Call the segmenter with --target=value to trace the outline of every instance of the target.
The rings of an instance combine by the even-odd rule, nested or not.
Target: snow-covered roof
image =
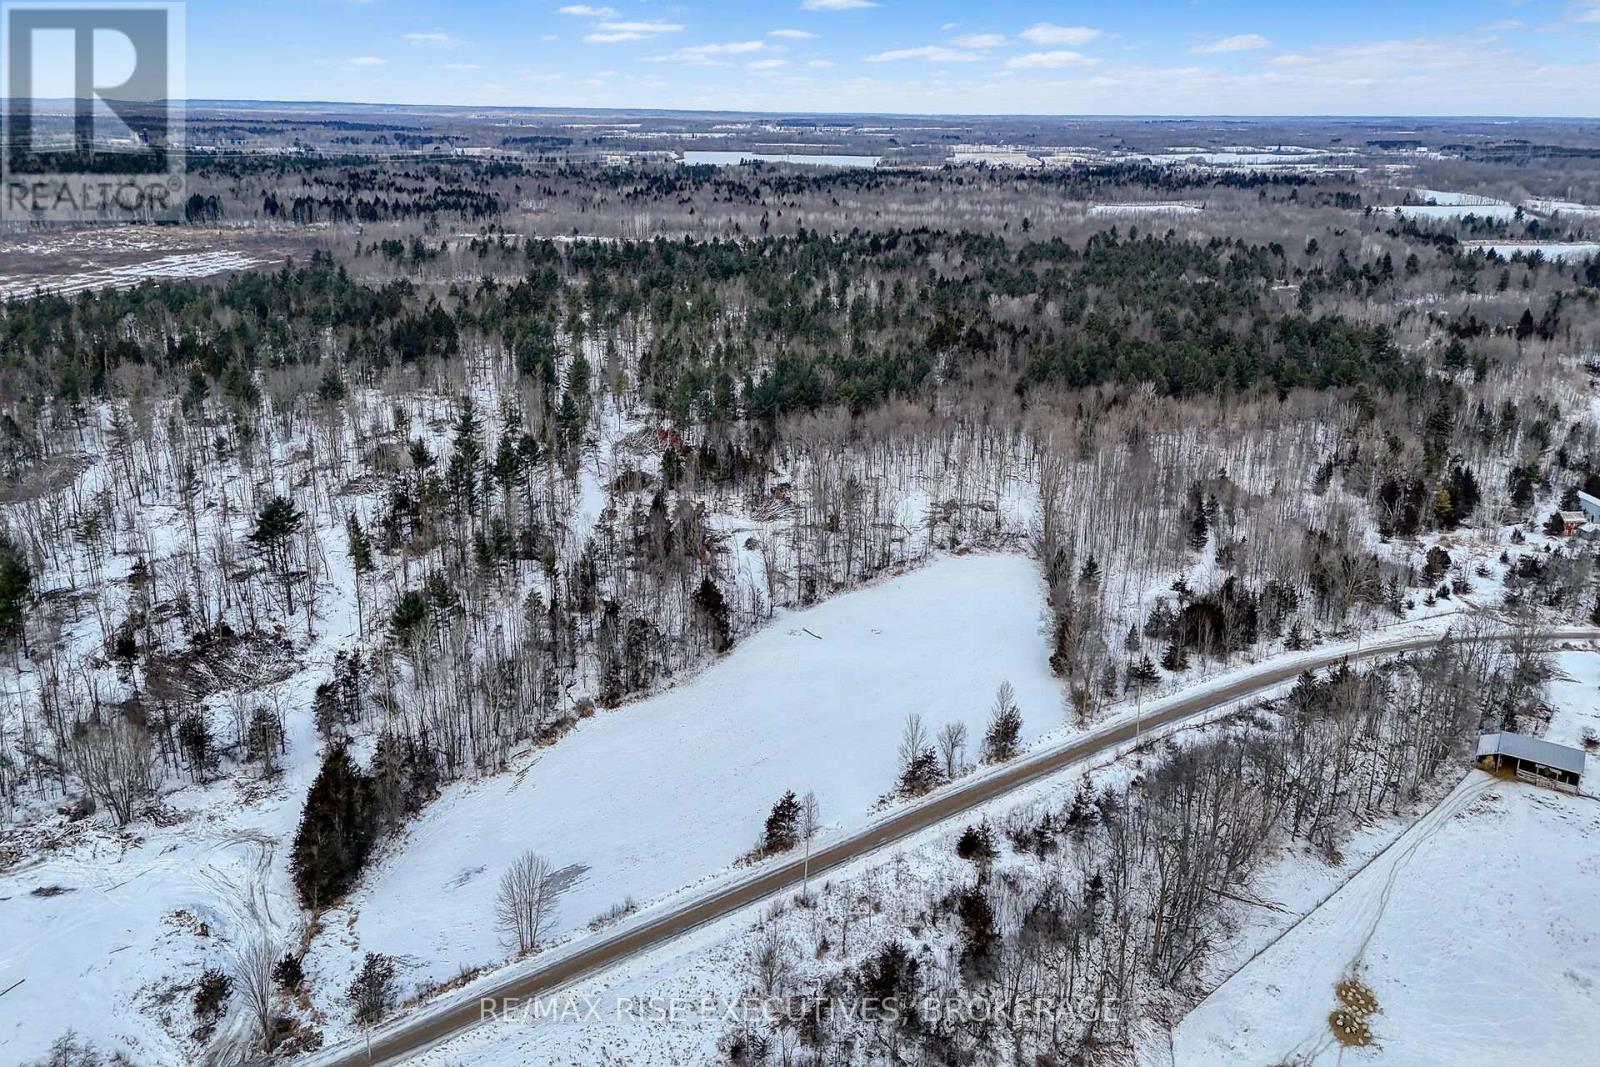
[[[1580,510],[1592,518],[1600,518],[1600,499],[1586,492],[1580,490],[1577,494],[1577,500]]]
[[[1585,754],[1582,750],[1515,733],[1501,732],[1481,735],[1478,743],[1477,754],[1479,758],[1490,755],[1506,755],[1582,776],[1585,762]]]
[[[1580,525],[1586,522],[1588,517],[1583,511],[1568,511],[1564,510],[1559,512],[1560,517],[1564,522],[1578,524]]]

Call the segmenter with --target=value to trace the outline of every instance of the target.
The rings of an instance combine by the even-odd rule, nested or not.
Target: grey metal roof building
[[[1521,778],[1575,791],[1584,771],[1586,755],[1582,750],[1515,733],[1500,732],[1482,735],[1477,745],[1477,759],[1480,766],[1513,771]]]

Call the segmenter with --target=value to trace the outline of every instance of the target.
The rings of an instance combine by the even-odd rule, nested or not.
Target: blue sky
[[[195,98],[309,99],[440,104],[926,113],[1140,114],[1437,114],[1589,116],[1600,114],[1600,0],[1347,0],[1338,4],[1228,0],[1132,0],[1120,4],[911,0],[788,0],[781,2],[622,0],[583,4],[527,0],[192,0],[187,4],[188,95]]]

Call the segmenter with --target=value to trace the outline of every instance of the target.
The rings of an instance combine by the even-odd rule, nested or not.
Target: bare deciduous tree
[[[149,733],[143,725],[125,716],[119,716],[109,723],[98,719],[87,720],[79,726],[76,737],[76,752],[80,776],[91,795],[109,808],[120,825],[125,825],[133,818],[135,806],[154,792],[154,769]]]
[[[263,932],[234,950],[231,970],[235,989],[242,994],[246,1008],[256,1026],[261,1050],[270,1052],[270,1042],[273,1031],[272,1018],[273,972],[277,959],[277,951],[271,939]]]
[[[946,777],[953,780],[963,772],[965,759],[964,755],[967,742],[967,726],[959,721],[952,721],[940,729],[937,739]]]
[[[555,895],[552,868],[547,860],[533,851],[525,851],[502,875],[496,907],[497,924],[509,945],[514,945],[519,955],[533,951],[537,947],[551,920],[551,912]]]
[[[820,805],[814,792],[809,790],[801,797],[798,824],[798,833],[805,847],[803,867],[802,899],[808,899],[810,842],[821,827]]]

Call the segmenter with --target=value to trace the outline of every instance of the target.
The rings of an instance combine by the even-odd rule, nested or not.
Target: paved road
[[[994,772],[970,778],[907,807],[863,831],[815,850],[810,859],[810,875],[816,876],[956,816],[1036,780],[1136,739],[1136,729],[1145,732],[1195,717],[1288,681],[1307,669],[1318,669],[1346,658],[1363,659],[1430,647],[1440,640],[1438,634],[1372,641],[1353,655],[1348,648],[1283,663],[1269,662],[1225,685],[1162,704],[1137,723],[1132,721],[1028,754]],[[529,998],[546,994],[763,899],[797,887],[802,882],[803,862],[798,858],[638,924],[578,943],[573,951],[553,957],[547,965],[512,974],[481,992],[481,998]],[[371,1035],[370,1053],[359,1044],[329,1050],[315,1059],[319,1066],[336,1067],[399,1063],[481,1022],[480,996],[467,1000],[404,1017]],[[1539,637],[1549,640],[1600,638],[1600,628],[1572,628],[1541,631]],[[1499,632],[1488,639],[1505,640],[1512,635]]]

